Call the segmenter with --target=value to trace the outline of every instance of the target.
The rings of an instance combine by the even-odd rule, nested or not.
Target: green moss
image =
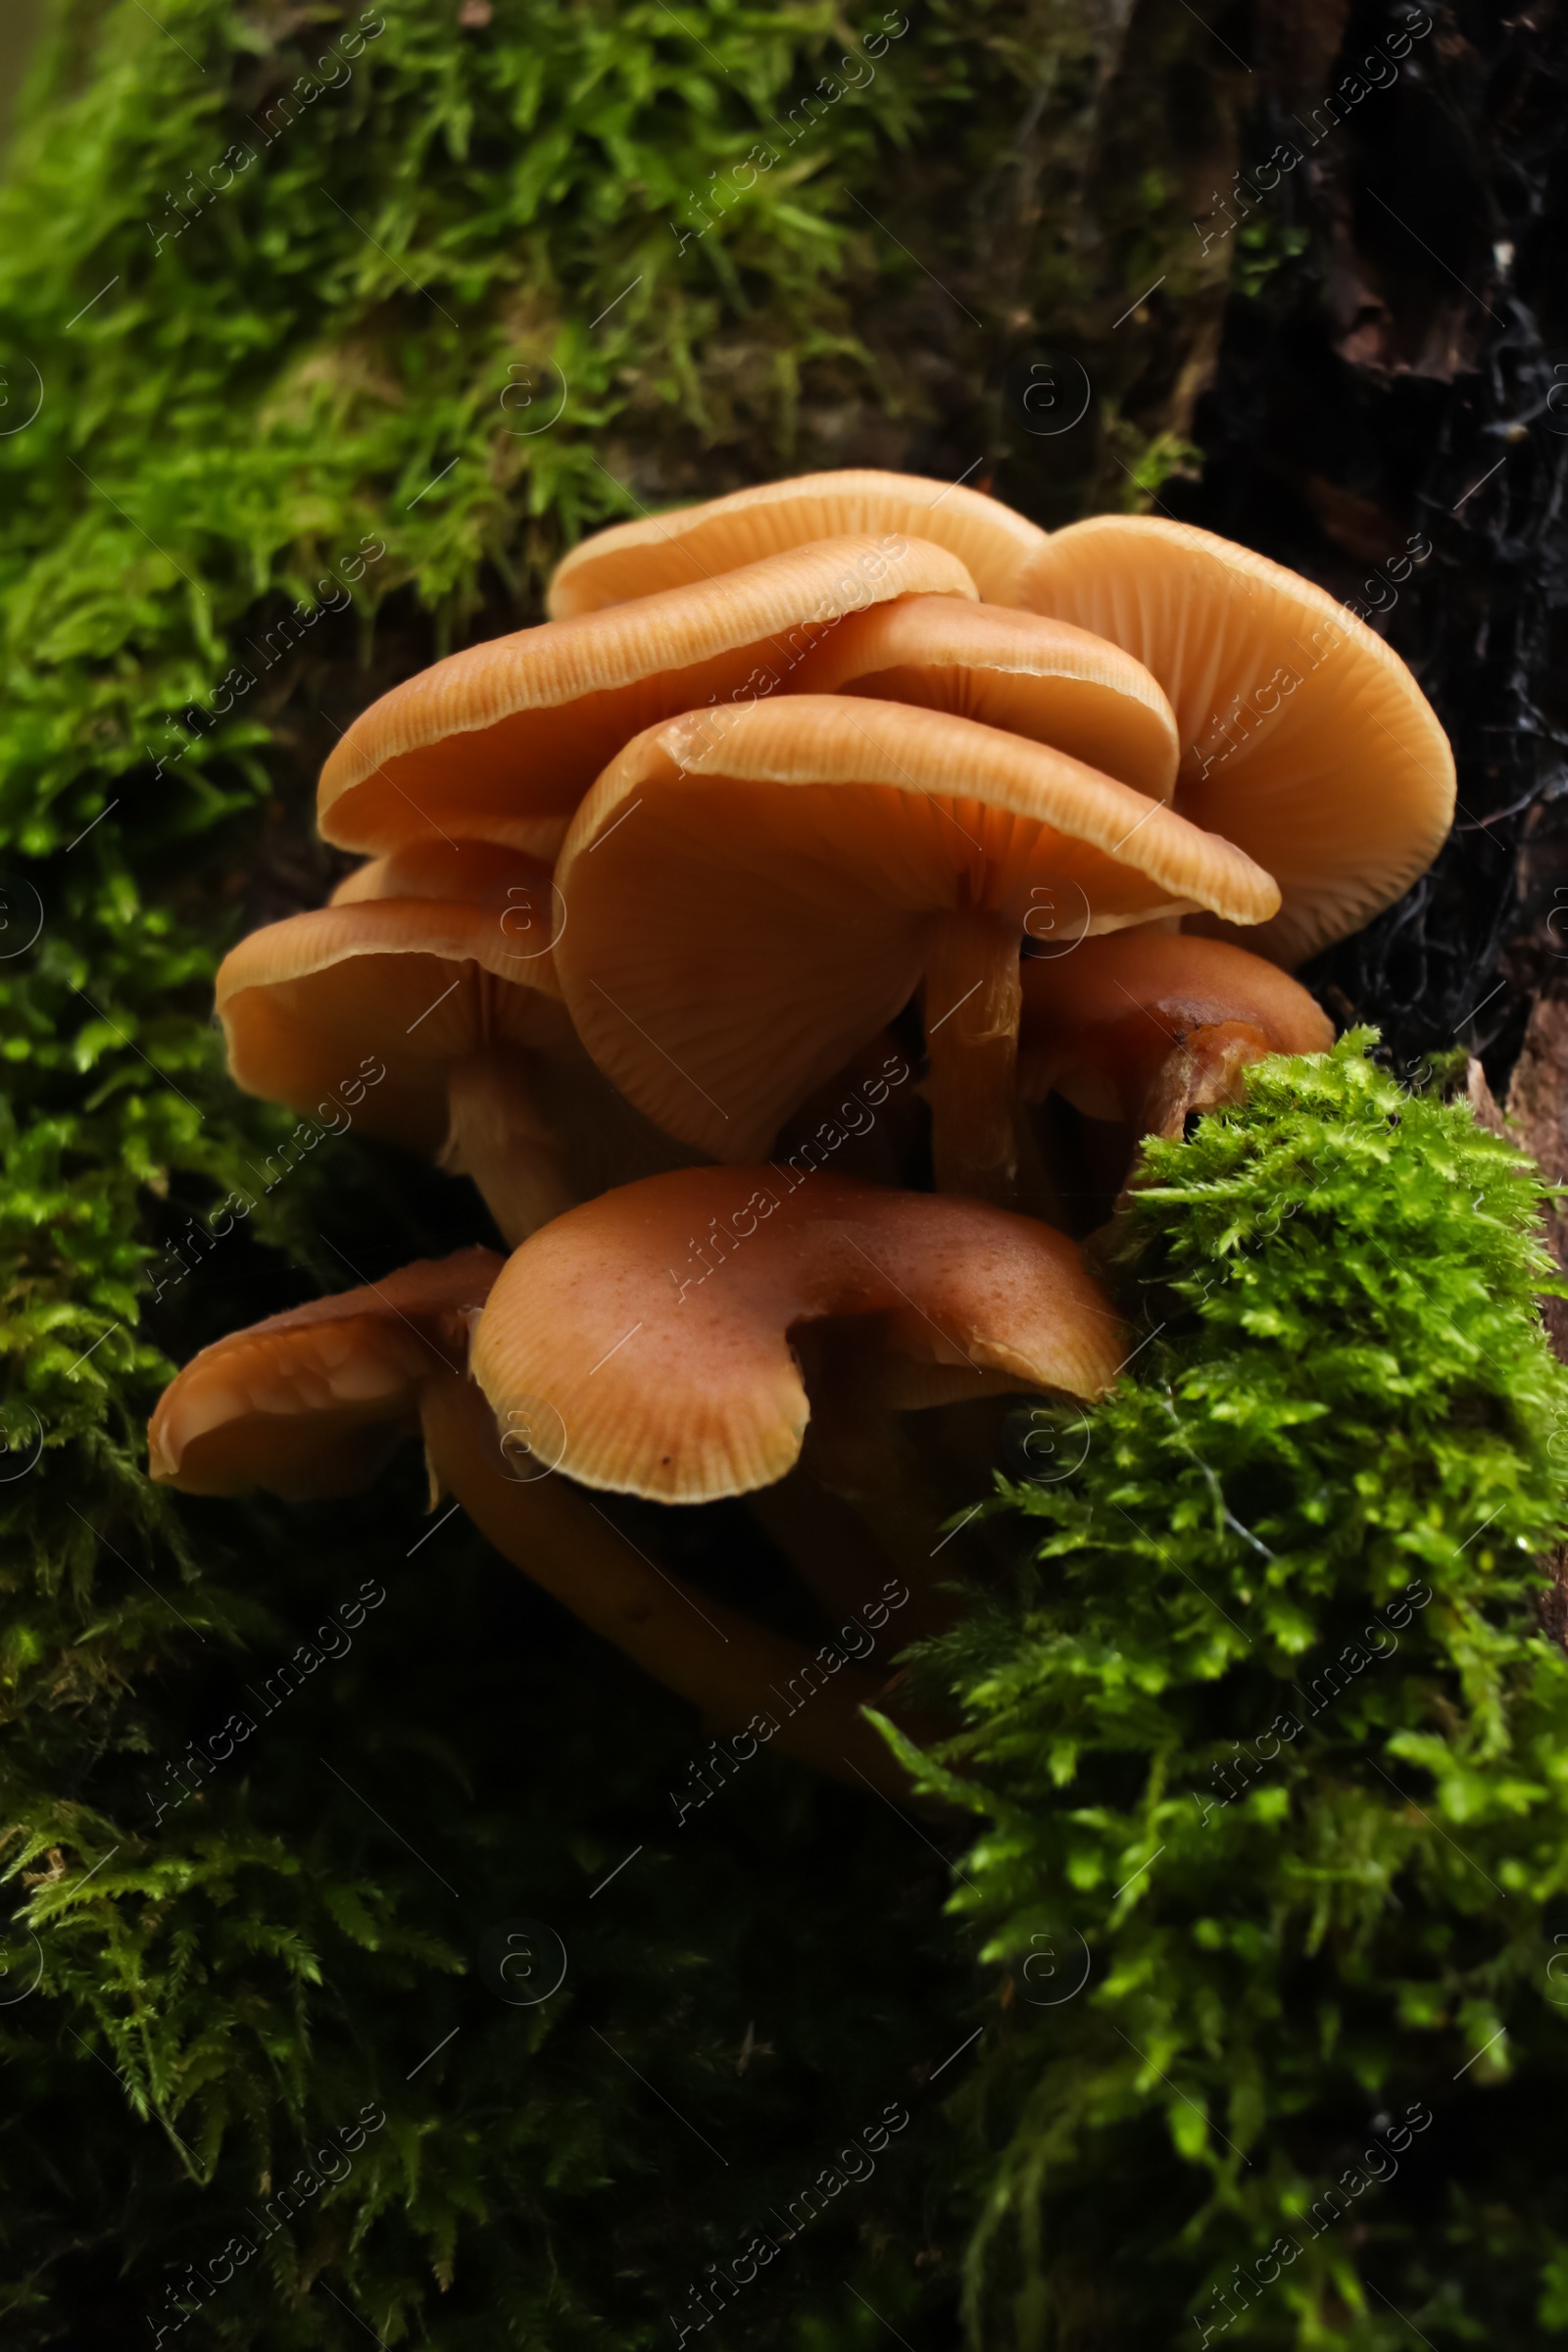
[[[1243,225],[1236,233],[1236,251],[1231,282],[1236,292],[1246,299],[1255,300],[1275,272],[1303,254],[1308,242],[1306,230],[1268,220]]]
[[[800,7],[496,0],[489,25],[463,26],[456,4],[381,11],[83,0],[57,7],[0,208],[0,607],[11,689],[0,736],[0,1261],[4,1261],[0,1830],[15,1918],[0,2007],[10,2124],[0,2154],[0,2306],[10,2342],[328,2346],[674,2343],[690,2292],[892,2099],[910,2103],[916,2127],[750,2287],[723,2333],[762,2348],[947,2344],[960,2215],[943,2095],[962,2077],[967,1946],[938,1920],[944,1866],[908,1825],[762,1760],[678,1835],[665,1799],[695,1749],[688,1717],[577,1637],[455,1524],[429,1533],[413,1464],[352,1508],[174,1506],[142,1477],[142,1422],[169,1365],[234,1323],[483,1230],[473,1198],[350,1137],[266,1175],[293,1122],[235,1096],[207,1018],[217,956],[247,925],[320,898],[332,869],[309,838],[310,788],[336,725],[449,644],[536,618],[539,580],[564,543],[606,517],[838,454],[837,434],[915,408],[914,380],[981,361],[929,326],[927,265],[965,292],[971,200],[1010,335],[1033,287],[1087,303],[1077,222],[1108,36],[1071,9],[1040,30],[1001,5],[932,1],[798,141],[779,127],[880,20]],[[1536,1847],[1555,1749],[1520,1749],[1527,1683],[1546,1731],[1556,1664],[1526,1639],[1517,1549],[1555,1520],[1531,1445],[1553,1379],[1523,1324],[1522,1188],[1493,1153],[1497,1215],[1448,1200],[1433,1245],[1495,1288],[1494,1352],[1442,1445],[1349,1345],[1336,1360],[1346,1438],[1273,1404],[1226,1422],[1205,1470],[1239,1482],[1243,1446],[1323,1469],[1317,1566],[1273,1588],[1141,1388],[1124,1394],[1127,1493],[1161,1550],[1089,1549],[1060,1490],[1065,1659],[1041,1592],[968,1637],[966,1681],[1016,1691],[1020,1740],[992,1760],[999,1827],[966,1869],[1003,1958],[1063,1920],[1056,1869],[1098,1952],[1106,1895],[1158,1844],[1166,1788],[1203,1789],[1300,1634],[1336,1631],[1358,1528],[1387,1579],[1459,1556],[1494,1597],[1442,1615],[1444,1657],[1374,1688],[1402,1736],[1459,1725],[1461,1771],[1367,1718],[1426,1812],[1483,1857],[1518,1909],[1477,1959],[1448,1851],[1331,1757],[1305,1843],[1292,1762],[1202,1831],[1287,1908],[1211,1902],[1135,1962],[1126,2030],[1250,2152],[1257,2083],[1293,2167],[1265,2196],[1175,2100],[1169,2139],[1130,2066],[1075,2041],[1102,1989],[1070,2006],[1059,2079],[1041,2030],[1007,2038],[981,2077],[998,2176],[978,2272],[1088,2310],[1144,2247],[1149,2333],[1233,2255],[1317,2163],[1339,2080],[1426,2083],[1408,2049],[1480,2047],[1493,2017],[1535,2056],[1510,1940],[1540,1927]],[[1168,71],[1209,39],[1186,17],[1119,66],[1100,168],[1119,192],[1108,325],[1192,238],[1189,200],[1142,178]],[[1524,2342],[1540,2243],[1524,2129],[1448,2222],[1467,2279],[1515,2248]],[[541,1918],[566,1939],[566,1985],[539,2009],[509,2008],[479,1970],[489,1931]],[[661,1525],[695,1574],[788,1621],[740,1521]],[[1162,1552],[1253,1589],[1265,1635],[1244,1659],[1180,1579],[1165,1611]],[[1377,1448],[1446,1480],[1446,1535],[1379,1517]],[[368,1578],[388,1596],[282,1703],[257,1698]],[[1081,2160],[1077,2283],[1027,2235]],[[1172,1351],[1174,1411],[1220,1432],[1221,1360]],[[1183,449],[1157,417],[1124,452],[1144,496]],[[1211,1251],[1225,1230],[1151,1194],[1141,1211]],[[1386,2280],[1421,2314],[1430,2227]],[[1086,1560],[1124,1597],[1114,1622],[1083,1619]],[[1392,1885],[1416,1922],[1392,1959],[1377,1896]],[[1230,1507],[1280,1557],[1297,1554],[1236,1483]],[[1168,1163],[1173,1186],[1221,1144],[1229,1119]],[[1568,2308],[1560,2259],[1544,2273],[1543,2327]],[[1141,1933],[1154,1871],[1116,1899]],[[1454,1152],[1473,1150],[1459,1113],[1431,1113]],[[367,2101],[387,2119],[338,2162]],[[760,140],[779,159],[741,187]]]
[[[176,2340],[327,2346],[361,2339],[634,2345],[665,2333],[668,2306],[760,2212],[828,2161],[823,2145],[944,2055],[955,1993],[917,1841],[766,1764],[704,1831],[673,1839],[664,1788],[685,1776],[693,1727],[529,1598],[456,1524],[426,1542],[412,1471],[348,1514],[174,1507],[142,1478],[144,1418],[172,1361],[253,1315],[485,1231],[474,1198],[349,1136],[271,1175],[292,1120],[235,1095],[208,1018],[216,960],[248,925],[321,898],[333,869],[310,839],[311,786],[335,729],[384,685],[463,638],[534,619],[543,570],[579,531],[651,501],[767,474],[797,443],[801,402],[891,402],[856,331],[854,289],[912,267],[852,200],[911,230],[879,184],[914,132],[964,155],[1015,107],[1019,62],[1002,11],[931,10],[882,45],[874,82],[791,133],[791,115],[883,12],[847,25],[828,8],[498,1],[487,25],[463,25],[457,7],[238,9],[220,0],[58,6],[0,204],[0,607],[11,689],[0,740],[3,1402],[3,1856],[16,1917],[0,2017],[13,2125],[0,2161],[0,2308],[18,2344],[132,2339],[153,2313]],[[782,2264],[757,2321],[758,2339],[857,2343],[869,2326],[845,2277],[892,2315],[945,2307],[931,2200],[934,2121],[918,2152]],[[518,1914],[555,1922],[572,1954],[567,1987],[541,2012],[509,2009],[476,1972],[485,1932]],[[371,2098],[388,2123],[214,2292],[204,2266]],[[273,1719],[246,1698],[370,1575],[392,1599]],[[676,1536],[721,1585],[745,1531]],[[218,1767],[190,1763],[244,1709],[259,1728]],[[694,239],[694,199],[718,188],[724,210]],[[737,1856],[786,1920],[766,1930]],[[643,1858],[600,1900],[591,1889],[635,1846]],[[750,2023],[773,2049],[735,2071]],[[778,160],[737,189],[760,140]]]
[[[1437,2341],[1533,2343],[1562,2322],[1552,2122],[1566,2072],[1552,1952],[1568,1887],[1568,1654],[1540,1631],[1541,1564],[1568,1522],[1568,1375],[1547,1350],[1534,1295],[1558,1284],[1539,1238],[1540,1184],[1528,1162],[1437,1092],[1409,1094],[1368,1058],[1365,1031],[1322,1058],[1269,1061],[1250,1073],[1245,1106],[1201,1119],[1189,1143],[1150,1143],[1112,1254],[1137,1318],[1135,1371],[1093,1412],[1045,1420],[1032,1442],[1042,1469],[995,1507],[1026,1515],[1036,1553],[1014,1599],[985,1606],[931,1658],[960,1694],[967,1727],[929,1781],[984,1819],[953,1901],[1005,1976],[990,2057],[962,2103],[982,2159],[987,2213],[971,2262],[970,2314],[987,2344],[1403,2345],[1411,2324]]]

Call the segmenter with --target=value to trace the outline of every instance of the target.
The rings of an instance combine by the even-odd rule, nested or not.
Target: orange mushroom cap
[[[908,600],[847,616],[804,662],[789,683],[801,693],[846,693],[949,711],[1048,745],[1158,800],[1169,801],[1175,787],[1180,748],[1175,716],[1156,679],[1129,654],[1090,631],[1004,607],[933,596]]]
[[[939,922],[949,914],[994,913],[1012,962],[1031,914],[1081,899],[1091,932],[1200,906],[1241,922],[1262,920],[1279,903],[1272,880],[1228,844],[1068,757],[964,718],[855,698],[789,696],[737,714],[696,713],[646,731],[608,769],[574,819],[556,875],[569,911],[556,966],[583,1043],[621,1091],[662,1127],[715,1157],[744,1161],[766,1150],[782,1119],[900,1010],[917,986]]]
[[[289,1499],[336,1497],[356,1493],[370,1484],[403,1440],[418,1434],[420,1395],[432,1380],[466,1378],[469,1321],[483,1303],[504,1262],[488,1250],[469,1249],[443,1259],[407,1265],[377,1283],[315,1300],[224,1338],[200,1352],[164,1392],[149,1425],[149,1467],[152,1478],[198,1494],[235,1494],[260,1485]]]
[[[357,1122],[368,1132],[433,1153],[446,1138],[446,1083],[452,1067],[486,1047],[507,1046],[569,1056],[576,1045],[548,949],[536,950],[538,906],[530,903],[528,926],[514,939],[492,907],[400,897],[337,905],[287,918],[250,935],[224,957],[217,976],[217,1009],[226,1037],[230,1072],[245,1091],[304,1111],[314,1110],[351,1068],[378,1060],[385,1068],[356,1107]]]
[[[354,1124],[472,1177],[509,1242],[604,1186],[680,1162],[686,1155],[615,1093],[582,1046],[560,996],[548,937],[563,908],[547,878],[502,851],[486,905],[413,898],[365,899],[287,918],[245,939],[220,965],[216,997],[233,1076],[246,1091],[312,1114],[332,1131]],[[437,864],[451,855],[438,843],[429,854]],[[476,886],[482,881],[482,858],[469,869]]]
[[[500,1421],[545,1410],[566,1474],[583,1484],[678,1503],[747,1493],[782,1478],[798,1459],[810,1409],[790,1335],[828,1319],[853,1325],[867,1378],[885,1372],[885,1402],[906,1405],[953,1394],[956,1374],[971,1386],[1096,1396],[1111,1382],[1124,1350],[1121,1326],[1066,1238],[1042,1224],[978,1201],[896,1192],[817,1173],[794,1188],[770,1168],[683,1170],[612,1191],[542,1228],[510,1258],[474,1333],[473,1371]]]
[[[547,606],[553,618],[570,617],[665,589],[713,578],[772,554],[847,533],[906,535],[936,543],[960,559],[984,598],[1001,605],[1016,601],[1012,591],[1022,567],[1046,540],[1040,528],[981,491],[920,477],[870,469],[842,469],[809,474],[737,491],[708,502],[609,527],[579,544],[556,566]]]
[[[848,1669],[826,1694],[810,1678],[811,1654],[661,1570],[550,1469],[510,1419],[503,1438],[467,1371],[470,1330],[503,1261],[488,1250],[404,1267],[374,1284],[311,1303],[220,1340],[193,1359],[163,1394],[149,1428],[151,1476],[192,1494],[231,1495],[261,1486],[292,1500],[337,1497],[364,1490],[406,1439],[423,1436],[432,1498],[450,1491],[500,1551],[597,1632],[722,1726],[739,1726],[801,1676],[814,1703],[779,1727],[779,1749],[825,1770],[903,1795],[903,1777],[857,1709],[884,1697],[880,1677]]]
[[[633,735],[660,718],[737,692],[766,692],[822,629],[859,607],[910,594],[973,597],[976,590],[961,562],[936,545],[910,539],[895,549],[864,535],[843,536],[767,558],[697,585],[670,588],[622,609],[546,624],[467,648],[396,687],[358,718],[336,745],[323,769],[318,794],[319,830],[332,843],[372,852],[390,851],[419,836],[485,836],[489,830],[568,815],[597,774]]]
[[[1084,944],[1062,956],[1025,961],[1019,1057],[1020,1092],[1034,1102],[1056,1090],[1090,1118],[1136,1119],[1143,1113],[1151,1084],[1169,1057],[1194,1032],[1241,1025],[1257,1034],[1259,1051],[1292,1054],[1325,1053],[1334,1043],[1334,1025],[1307,992],[1275,965],[1224,941],[1134,929]]]
[[[1456,774],[1448,740],[1407,667],[1381,639],[1319,587],[1253,553],[1208,533],[1158,516],[1094,516],[1055,533],[1034,555],[1018,581],[1014,602],[1111,638],[1152,670],[1175,710],[1184,750],[1175,806],[1196,823],[1225,835],[1274,874],[1284,895],[1281,909],[1248,944],[1289,967],[1360,926],[1400,896],[1431,862],[1452,823]]]

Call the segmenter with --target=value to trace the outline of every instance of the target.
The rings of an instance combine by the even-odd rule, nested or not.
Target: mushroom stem
[[[917,1452],[891,1412],[813,1418],[805,1442],[802,1458],[825,1489],[856,1511],[906,1579],[911,1595],[907,1639],[924,1639],[951,1629],[960,1613],[955,1599],[936,1589],[942,1570],[932,1564],[942,1541],[941,1525],[955,1505],[939,1495]],[[957,1570],[962,1562],[951,1553],[941,1568]]]
[[[932,1109],[936,1189],[971,1195],[1007,1208],[1015,1202],[1018,1152],[1015,1114],[1016,1059],[1021,996],[1018,927],[994,912],[962,907],[934,917],[925,962],[924,1005],[929,1068],[925,1091]]]
[[[932,1558],[942,1544],[941,1523],[956,1505],[934,1478],[930,1459],[906,1435],[899,1412],[874,1396],[874,1365],[851,1337],[808,1325],[796,1328],[791,1340],[806,1376],[811,1410],[800,1458],[813,1485],[851,1509],[901,1573],[909,1591],[903,1641],[928,1638],[950,1629],[960,1614],[952,1595],[937,1590],[940,1577],[963,1566],[951,1550],[938,1568]]]
[[[448,1083],[449,1131],[437,1162],[447,1171],[471,1177],[508,1244],[516,1247],[535,1230],[576,1203],[557,1143],[535,1105],[528,1055],[493,1047],[456,1064]]]
[[[886,1677],[844,1666],[830,1677],[811,1653],[656,1569],[578,1490],[549,1472],[525,1481],[509,1475],[493,1416],[479,1390],[470,1382],[443,1378],[428,1385],[420,1404],[424,1439],[434,1474],[502,1554],[642,1668],[696,1706],[716,1730],[738,1730],[763,1715],[778,1727],[769,1740],[781,1752],[834,1777],[896,1796],[907,1796],[907,1778],[858,1709],[881,1700]]]
[[[1029,1107],[1021,1096],[1015,1101],[1013,1116],[1018,1155],[1015,1207],[1020,1211],[1065,1233],[1072,1230],[1071,1196],[1073,1171],[1059,1164],[1030,1114]]]
[[[873,1605],[887,1607],[884,1654],[895,1653],[911,1641],[927,1639],[950,1628],[957,1616],[949,1594],[934,1594],[909,1577],[899,1545],[879,1540],[879,1511],[859,1494],[854,1497],[800,1466],[783,1480],[747,1496],[748,1508],[828,1614],[856,1616]],[[893,1601],[889,1588],[897,1590],[901,1580],[890,1572],[903,1564],[905,1601]]]

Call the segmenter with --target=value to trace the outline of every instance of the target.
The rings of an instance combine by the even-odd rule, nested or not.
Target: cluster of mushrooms
[[[1403,663],[1321,590],[1244,549],[1152,516],[1101,515],[1049,535],[980,492],[889,473],[847,470],[792,479],[601,532],[556,569],[546,623],[460,652],[384,695],[339,740],[319,783],[322,836],[366,858],[327,904],[251,935],[222,963],[217,1001],[236,1082],[303,1112],[369,1054],[386,1065],[361,1124],[473,1180],[512,1254],[476,1247],[272,1318],[205,1348],[164,1394],[149,1431],[152,1475],[194,1493],[339,1496],[367,1486],[405,1438],[422,1437],[434,1497],[450,1493],[505,1555],[722,1730],[776,1716],[809,1652],[665,1572],[592,1500],[592,1489],[681,1504],[744,1495],[824,1608],[858,1608],[892,1567],[908,1592],[899,1642],[945,1621],[945,1516],[984,1488],[997,1398],[1096,1398],[1115,1378],[1129,1343],[1081,1253],[1144,1136],[1237,1096],[1245,1066],[1268,1053],[1323,1051],[1333,1028],[1289,969],[1402,894],[1450,826],[1455,780],[1447,740]],[[888,1675],[848,1666],[777,1728],[781,1751],[892,1788],[898,1773],[859,1712]]]

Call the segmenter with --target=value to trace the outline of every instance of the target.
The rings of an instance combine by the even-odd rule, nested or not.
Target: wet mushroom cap
[[[318,794],[319,830],[327,841],[368,852],[389,852],[419,836],[485,837],[488,829],[568,816],[597,774],[632,736],[656,720],[718,698],[770,692],[822,632],[848,612],[911,593],[973,597],[974,585],[959,560],[934,544],[908,539],[898,553],[865,535],[843,536],[773,556],[695,585],[673,587],[623,608],[546,624],[476,645],[434,664],[382,697],[346,731],[323,767]]]
[[[1019,1057],[1020,1092],[1031,1101],[1056,1090],[1088,1116],[1102,1119],[1137,1117],[1147,1086],[1162,1062],[1194,1032],[1240,1023],[1256,1032],[1266,1051],[1296,1054],[1327,1052],[1334,1044],[1334,1025],[1307,992],[1276,965],[1225,941],[1153,931],[1132,930],[1088,941],[1065,955],[1029,959],[1023,966]]]
[[[1448,740],[1407,667],[1387,645],[1325,591],[1247,549],[1161,516],[1100,515],[1066,527],[1038,550],[1018,581],[1016,603],[1108,637],[1149,666],[1173,705],[1184,750],[1175,806],[1196,823],[1225,835],[1276,876],[1284,896],[1281,911],[1246,944],[1289,967],[1358,928],[1399,897],[1431,862],[1453,821],[1455,775]]]
[[[845,697],[786,696],[737,714],[699,712],[646,731],[605,773],[574,820],[555,877],[570,911],[555,962],[580,1036],[608,1077],[657,1124],[716,1158],[745,1161],[764,1153],[782,1120],[904,1006],[920,981],[936,918],[975,908],[1023,934],[1035,916],[1091,933],[1199,906],[1246,923],[1272,914],[1279,899],[1271,879],[1236,850],[1141,794],[1047,748],[947,713]]]
[[[934,596],[901,602],[845,617],[808,658],[790,683],[798,692],[851,694],[939,710],[995,726],[1059,750],[1159,801],[1172,798],[1181,751],[1175,717],[1159,683],[1130,654],[1086,630],[1017,610]]]
[[[447,1132],[446,1086],[450,1068],[483,1047],[499,1045],[568,1055],[577,1050],[548,949],[539,950],[538,902],[530,902],[532,919],[515,932],[507,928],[508,909],[417,899],[385,899],[339,905],[290,917],[249,936],[223,959],[217,978],[217,1009],[225,1034],[230,1072],[245,1091],[310,1113],[340,1095],[351,1075],[379,1060],[385,1071],[353,1104],[353,1122],[423,1153],[438,1151]]]
[[[536,1415],[552,1427],[563,1472],[580,1483],[677,1503],[753,1492],[783,1477],[798,1459],[810,1409],[790,1334],[831,1320],[851,1325],[861,1364],[881,1357],[901,1403],[951,1393],[955,1369],[974,1387],[1095,1396],[1109,1385],[1126,1350],[1122,1328],[1068,1239],[1042,1224],[977,1201],[886,1190],[818,1172],[795,1187],[772,1168],[681,1170],[611,1192],[544,1227],[511,1256],[474,1332],[472,1370],[500,1422]]]
[[[843,469],[805,475],[738,491],[705,503],[612,526],[579,543],[558,565],[549,589],[548,609],[553,618],[571,617],[664,589],[715,577],[769,555],[846,533],[929,540],[959,558],[984,599],[1003,605],[1016,601],[1012,591],[1025,564],[1045,542],[1045,533],[1009,509],[973,488],[873,469]]]
[[[193,1494],[232,1495],[260,1486],[292,1500],[357,1494],[371,1482],[401,1443],[418,1432],[420,1393],[435,1378],[466,1379],[470,1318],[483,1304],[504,1261],[493,1251],[472,1248],[438,1261],[419,1261],[364,1288],[318,1299],[224,1338],[200,1352],[163,1393],[148,1429],[151,1477]]]

